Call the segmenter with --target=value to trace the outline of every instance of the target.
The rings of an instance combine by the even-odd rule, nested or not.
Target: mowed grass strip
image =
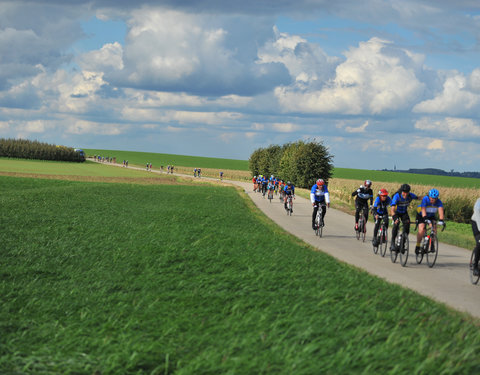
[[[252,203],[234,189],[211,186],[162,186],[89,183],[0,177],[1,262],[0,275],[0,373],[71,374],[156,374],[269,373],[273,374],[352,373],[408,373],[471,374],[479,372],[480,333],[475,321],[415,293],[387,283],[311,249],[283,232],[252,208]]]
[[[159,168],[162,164],[165,170],[170,165],[188,167],[193,170],[193,168],[202,168],[247,171],[249,166],[248,160],[243,160],[219,158],[194,156],[180,155],[160,153],[142,152],[114,150],[84,149],[89,158],[95,155],[106,157],[116,157],[118,163],[122,163],[124,159],[129,161],[129,164],[134,164],[144,166],[148,163],[152,163],[154,168]]]
[[[104,164],[88,161],[81,163],[52,161],[32,160],[20,159],[0,158],[0,172],[23,174],[69,175],[82,176],[119,177],[142,178],[149,178],[153,175],[145,171],[134,170],[129,168],[115,167],[109,164]]]

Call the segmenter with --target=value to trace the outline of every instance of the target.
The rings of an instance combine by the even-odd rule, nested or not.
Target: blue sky
[[[0,0],[0,137],[21,137],[77,147],[115,149],[246,159],[256,148],[304,139],[320,139],[332,151],[335,166],[368,169],[430,167],[461,171],[480,171],[480,3],[473,0],[419,0],[415,1],[373,0],[299,0],[294,2],[263,0],[228,1],[80,0],[63,1],[59,0]]]

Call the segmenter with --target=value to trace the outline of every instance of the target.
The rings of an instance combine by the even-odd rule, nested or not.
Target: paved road
[[[402,267],[398,261],[394,265],[390,259],[388,249],[385,258],[373,253],[370,240],[373,232],[373,223],[367,223],[367,239],[365,243],[356,240],[353,228],[354,220],[352,216],[332,208],[328,210],[325,219],[325,226],[322,238],[317,237],[311,227],[312,206],[309,200],[299,197],[294,202],[294,212],[292,216],[287,216],[283,207],[278,198],[274,199],[271,203],[260,194],[252,192],[252,183],[223,180],[236,185],[242,187],[255,204],[271,219],[287,231],[321,251],[329,254],[342,261],[353,265],[386,280],[411,289],[461,311],[467,312],[473,316],[480,318],[480,286],[475,286],[470,283],[468,265],[471,253],[467,250],[453,246],[441,243],[439,247],[439,253],[435,267],[429,268],[426,264],[426,258],[420,265],[416,264],[415,255],[413,251],[416,241],[414,236],[410,235],[410,254],[406,268]]]

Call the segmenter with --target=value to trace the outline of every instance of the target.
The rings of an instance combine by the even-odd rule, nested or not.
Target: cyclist
[[[284,208],[287,209],[287,197],[291,195],[293,199],[295,196],[295,188],[293,184],[289,181],[288,180],[284,188]],[[292,211],[293,213],[293,208]]]
[[[392,199],[388,196],[388,192],[386,189],[382,188],[379,192],[373,204],[372,213],[374,215],[375,223],[372,242],[375,247],[379,245],[377,241],[377,234],[382,220],[383,220],[388,230],[389,219],[388,221],[388,206],[390,206]]]
[[[444,225],[444,209],[442,201],[439,198],[439,191],[433,187],[429,192],[422,200],[420,205],[417,208],[417,213],[416,220],[418,224],[417,242],[415,249],[415,253],[418,254],[420,250],[420,244],[422,239],[425,234],[426,224],[430,224],[432,222],[430,220],[435,218],[437,211],[440,220],[437,224]]]
[[[398,192],[394,194],[391,204],[391,214],[393,222],[392,233],[391,245],[391,249],[395,251],[399,251],[401,249],[397,249],[395,243],[395,238],[398,232],[399,225],[400,219],[403,223],[404,231],[408,236],[410,228],[410,218],[408,212],[408,206],[410,205],[411,201],[418,198],[414,193],[410,192],[411,188],[409,184],[402,184]],[[403,245],[402,247],[402,253],[403,251]]]
[[[471,223],[473,232],[475,239],[476,245],[474,250],[473,273],[474,276],[479,276],[480,273],[478,265],[479,265],[480,253],[480,232],[479,228],[480,224],[480,197],[474,205],[473,212],[471,219]]]
[[[274,190],[275,188],[275,183],[273,181],[269,181],[267,187],[268,193],[268,197],[272,196],[273,197]]]
[[[265,195],[267,191],[268,180],[267,179],[265,176],[262,176],[261,184],[261,188],[263,197],[265,197]]]
[[[358,223],[361,210],[364,211],[366,220],[368,221],[368,202],[370,199],[370,207],[373,203],[373,192],[371,188],[372,182],[369,180],[365,180],[364,185],[362,185],[352,193],[352,197],[356,195],[355,204],[356,209],[355,214],[355,231],[358,231]]]
[[[324,223],[324,219],[326,212],[326,207],[330,207],[330,201],[328,189],[323,179],[318,179],[312,187],[310,195],[310,199],[314,208],[313,207],[312,220],[312,229],[315,230],[317,229],[315,223],[316,216],[320,205],[322,206],[322,215],[321,220],[322,226]]]
[[[254,176],[252,179],[253,187],[253,189],[254,193],[256,191],[258,186],[257,183],[257,176]]]

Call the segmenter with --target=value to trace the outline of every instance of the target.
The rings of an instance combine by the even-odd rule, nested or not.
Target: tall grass
[[[480,332],[471,320],[415,293],[387,283],[311,249],[273,225],[232,188],[205,186],[145,186],[53,181],[0,177],[1,262],[0,279],[0,373],[71,374],[163,374],[262,373],[283,374],[342,373],[412,373],[473,374],[479,371]]]

